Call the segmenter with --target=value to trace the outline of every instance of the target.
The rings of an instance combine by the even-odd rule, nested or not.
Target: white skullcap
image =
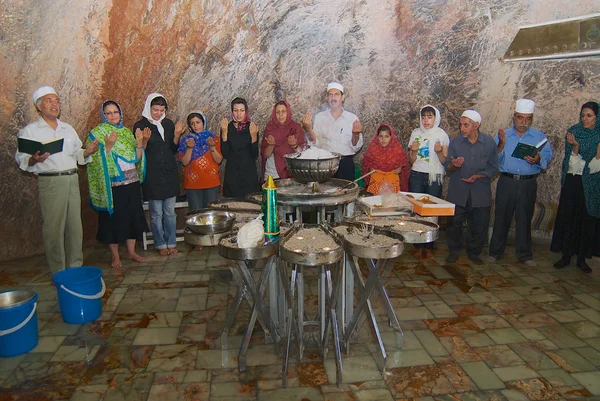
[[[526,114],[533,114],[534,112],[535,106],[535,102],[532,100],[523,98],[518,100],[517,99],[516,105],[515,112]]]
[[[332,89],[337,89],[341,92],[343,93],[344,92],[344,88],[340,83],[334,82],[332,82],[328,84],[327,88],[327,92],[328,92]]]
[[[33,93],[33,97],[32,95],[34,106],[40,98],[46,95],[50,94],[54,94],[58,96],[58,95],[54,88],[53,88],[49,86],[43,86],[34,91]]]
[[[461,117],[465,117],[470,119],[475,122],[480,123],[481,123],[482,119],[480,114],[477,111],[469,109],[470,110],[466,110],[462,113]]]

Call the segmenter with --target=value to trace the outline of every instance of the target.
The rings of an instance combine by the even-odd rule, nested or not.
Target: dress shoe
[[[498,260],[499,259],[495,257],[490,255],[490,256],[487,257],[487,261],[490,263],[496,263]]]
[[[450,253],[446,258],[446,262],[449,263],[455,263],[458,259],[458,254]]]
[[[556,269],[561,269],[569,265],[570,263],[570,258],[563,256],[560,260],[553,264]]]
[[[585,261],[586,260],[578,260],[577,262],[577,266],[582,272],[587,273],[591,273],[592,270],[589,266]]]
[[[523,261],[522,263],[523,263],[528,266],[531,267],[536,267],[537,265],[537,264],[534,260],[530,259],[530,260]]]
[[[469,258],[474,264],[479,265],[483,265],[484,263],[484,262],[479,256],[475,255],[470,255]]]

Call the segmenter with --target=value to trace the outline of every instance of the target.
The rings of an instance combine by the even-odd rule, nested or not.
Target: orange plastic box
[[[453,216],[455,211],[455,205],[447,201],[431,195],[422,193],[401,192],[402,195],[405,196],[408,201],[413,204],[413,211],[421,216]],[[435,202],[430,204],[421,202],[418,199],[422,197],[428,197],[430,201]],[[413,198],[406,196],[410,194]]]

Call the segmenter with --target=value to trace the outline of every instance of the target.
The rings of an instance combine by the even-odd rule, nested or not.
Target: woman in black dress
[[[259,153],[258,146],[258,126],[249,119],[247,103],[243,98],[235,98],[231,103],[233,121],[229,122],[226,118],[221,121],[221,149],[223,157],[226,161],[223,193],[224,197],[242,198],[251,193],[259,192],[260,188],[256,161]]]
[[[562,258],[554,264],[555,268],[560,269],[568,266],[573,255],[577,255],[577,267],[585,273],[591,272],[591,268],[587,264],[585,259],[600,255],[600,125],[597,121],[599,107],[598,103],[588,102],[582,106],[580,114],[580,122],[569,129],[566,136],[565,153],[562,168],[562,185],[558,210],[550,251],[562,252]]]
[[[175,123],[166,117],[167,105],[166,99],[159,93],[153,93],[147,96],[141,119],[135,123],[133,131],[149,129],[151,133],[149,140],[145,143],[146,169],[146,179],[142,186],[144,199],[149,201],[150,222],[155,247],[162,256],[173,255],[179,252],[176,247],[176,218],[175,209],[176,197],[179,193],[179,182],[178,167],[175,160],[180,137],[185,130],[185,125],[181,122]]]

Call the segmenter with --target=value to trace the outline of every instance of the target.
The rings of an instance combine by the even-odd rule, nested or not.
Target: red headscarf
[[[377,134],[370,144],[363,158],[362,165],[363,175],[373,169],[388,172],[392,171],[402,166],[400,174],[400,183],[401,191],[408,191],[409,165],[407,157],[405,152],[396,136],[395,131],[390,125],[382,122],[377,131],[382,127],[389,128],[391,135],[391,139],[388,145],[384,148],[380,143]],[[368,184],[369,177],[366,177],[365,180]]]
[[[232,108],[231,117],[238,134],[241,133],[250,122],[251,120],[248,109],[248,106],[246,100],[241,98],[237,98],[232,101],[231,108]],[[245,112],[244,117],[242,121],[236,121],[233,112],[233,108],[235,104],[242,104],[245,108]]]
[[[271,121],[266,126],[261,144],[262,171],[264,176],[266,160],[264,153],[267,146],[267,137],[271,135],[274,137],[275,141],[273,152],[275,164],[279,178],[289,178],[292,176],[289,173],[283,156],[295,152],[288,143],[288,137],[294,135],[298,145],[298,151],[303,148],[305,141],[304,132],[300,124],[292,120],[291,106],[285,101],[278,101],[273,108]],[[281,104],[285,105],[287,112],[286,121],[281,125],[276,117],[276,107]]]

